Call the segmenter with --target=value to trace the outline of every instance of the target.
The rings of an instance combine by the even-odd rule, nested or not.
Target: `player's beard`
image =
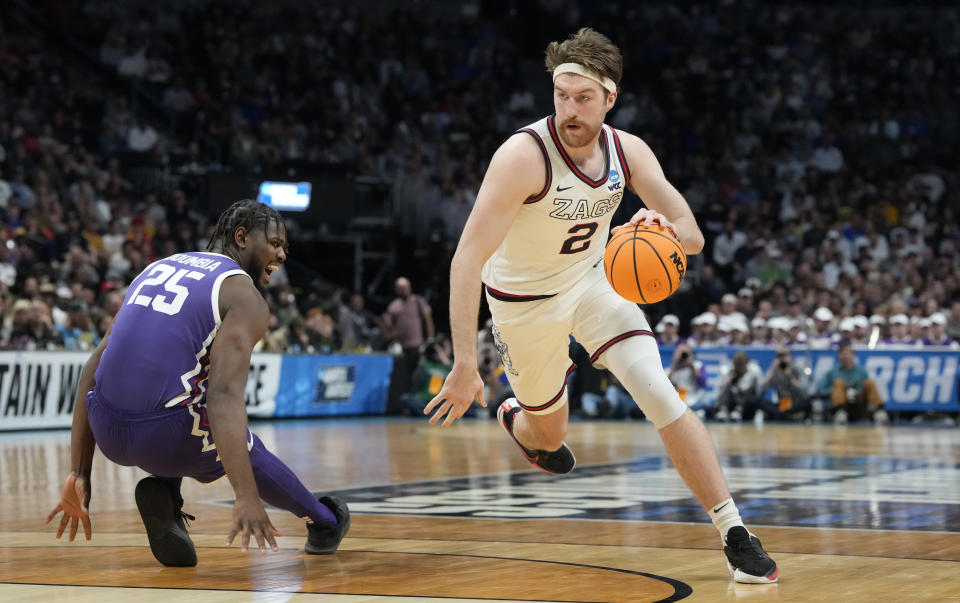
[[[567,146],[571,148],[580,148],[588,145],[594,143],[597,139],[602,127],[603,122],[602,120],[594,126],[585,122],[574,120],[569,120],[561,123],[557,129],[562,142]],[[579,128],[576,133],[575,138],[570,137],[570,133],[567,129],[567,125],[577,125]]]
[[[255,286],[262,296],[266,297],[266,287],[263,282],[263,277],[267,264],[256,257],[250,259],[248,266],[245,268],[245,272],[251,277]]]

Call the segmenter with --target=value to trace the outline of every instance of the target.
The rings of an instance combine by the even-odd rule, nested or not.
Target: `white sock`
[[[728,531],[731,527],[738,526],[745,527],[740,516],[738,509],[731,497],[718,503],[707,511],[714,525],[720,533],[722,543],[726,545],[725,538]]]

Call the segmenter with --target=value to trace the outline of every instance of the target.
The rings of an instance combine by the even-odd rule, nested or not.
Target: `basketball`
[[[611,238],[605,249],[604,266],[607,278],[614,290],[627,300],[642,304],[651,304],[664,300],[677,290],[684,277],[686,268],[686,255],[682,245],[669,229],[658,224],[649,226],[637,225],[632,228],[621,231]]]

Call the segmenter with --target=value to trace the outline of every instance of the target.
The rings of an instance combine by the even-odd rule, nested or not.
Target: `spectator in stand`
[[[809,344],[812,349],[830,349],[838,340],[838,335],[831,330],[832,323],[834,318],[833,312],[827,307],[821,306],[814,311],[813,316],[813,330],[809,337]]]
[[[414,416],[422,416],[424,408],[442,388],[443,383],[453,366],[452,355],[452,345],[450,339],[441,334],[425,342],[423,354],[420,358],[411,378],[411,390],[401,397],[401,401],[405,409]]]
[[[770,338],[768,344],[777,347],[791,345],[792,343],[789,332],[793,321],[787,317],[781,316],[775,316],[768,321],[768,327],[770,330]]]
[[[95,325],[88,306],[83,300],[75,299],[67,304],[68,317],[66,323],[61,327],[55,327],[62,337],[64,348],[73,351],[89,351],[93,349],[99,344],[100,338]]]
[[[722,316],[717,320],[717,339],[716,344],[721,347],[727,347],[731,345],[731,334],[733,330],[733,322]]]
[[[716,405],[716,411],[715,416],[718,420],[738,422],[742,421],[746,412],[750,416],[759,411],[762,422],[763,411],[759,409],[760,386],[763,379],[763,372],[755,362],[751,361],[745,352],[739,351],[734,354],[731,364],[725,365],[721,370],[720,380],[721,384],[720,393]]]
[[[745,319],[743,320],[735,320],[732,324],[732,330],[730,334],[730,345],[740,347],[750,345],[750,329]]]
[[[854,324],[853,317],[848,316],[840,319],[838,326],[839,336],[839,340],[845,340],[853,344],[858,344],[860,343],[854,340]]]
[[[910,337],[917,345],[921,345],[923,341],[928,335],[931,324],[927,318],[922,316],[911,316],[909,320],[909,333]]]
[[[137,154],[144,154],[154,149],[159,141],[159,136],[157,131],[150,125],[136,118],[133,124],[128,131],[127,140],[127,146],[130,151]]]
[[[12,307],[13,314],[11,324],[11,330],[8,340],[11,349],[19,351],[54,350],[63,348],[63,340],[59,333],[53,328],[52,317],[46,304],[39,300],[32,302],[26,298],[15,301]]]
[[[865,315],[859,314],[851,317],[851,323],[853,328],[853,332],[851,338],[856,344],[862,345],[868,343],[868,340],[870,332],[870,323],[868,318]]]
[[[916,345],[916,341],[909,335],[909,319],[905,314],[900,313],[890,316],[889,323],[890,336],[881,342],[884,344],[895,346],[912,346]]]
[[[960,299],[955,299],[951,305],[949,315],[947,318],[946,333],[955,340],[960,340]]]
[[[804,329],[808,319],[800,315],[799,317],[786,317],[789,321],[788,336],[791,345],[798,346],[806,346],[808,342],[808,336]]]
[[[718,320],[726,317],[731,320],[746,320],[746,315],[738,310],[738,298],[736,295],[728,293],[723,295],[721,299],[721,305]]]
[[[336,320],[323,308],[319,306],[308,310],[303,321],[306,337],[306,347],[300,351],[307,353],[329,354],[339,350],[341,346],[336,329]]]
[[[883,407],[885,403],[880,396],[875,383],[868,375],[866,371],[857,361],[851,342],[845,340],[840,343],[837,353],[837,362],[820,380],[817,390],[820,395],[829,401],[828,415],[836,425],[844,425],[851,421],[871,419],[878,425],[884,425],[890,421]]]
[[[871,328],[870,340],[876,339],[879,342],[890,336],[887,330],[887,320],[885,316],[881,314],[873,314],[869,320]]]
[[[757,316],[751,320],[750,327],[751,346],[764,347],[769,344],[769,330],[767,326],[767,321],[763,317]]]
[[[747,243],[747,237],[742,231],[737,229],[737,221],[731,217],[726,221],[722,232],[714,239],[712,258],[718,272],[723,278],[728,279],[732,277],[734,269],[734,257],[737,251]]]
[[[737,297],[738,298],[736,310],[746,317],[753,317],[755,313],[754,298],[754,293],[752,289],[748,287],[742,287],[738,292]]]
[[[705,368],[701,362],[695,359],[693,348],[687,343],[681,343],[675,349],[670,366],[666,372],[668,378],[674,386],[681,398],[702,420],[705,416],[707,411],[713,403],[705,397],[706,377]]]
[[[412,292],[412,287],[408,278],[401,276],[396,279],[395,284],[396,298],[388,305],[384,318],[389,337],[400,346],[401,352],[396,370],[402,386],[401,391],[409,391],[409,380],[419,360],[424,340],[433,338],[435,334],[431,308],[423,297]]]
[[[361,293],[352,293],[347,310],[347,315],[351,325],[356,346],[369,350],[374,349],[380,349],[380,328],[376,316],[365,308],[365,299]]]
[[[692,346],[699,348],[716,347],[720,344],[718,340],[718,335],[716,327],[717,323],[717,316],[712,312],[706,312],[694,318],[691,322],[693,328],[693,332],[686,342]]]
[[[770,418],[778,420],[789,419],[803,419],[810,416],[810,404],[804,372],[795,365],[789,348],[783,347],[777,350],[777,355],[767,372],[760,387],[761,395],[760,399],[761,409]],[[773,388],[773,401],[767,400],[767,394]]]
[[[954,349],[960,348],[960,344],[946,333],[947,318],[943,313],[937,312],[928,317],[931,324],[930,334],[923,340],[923,346],[945,346]]]
[[[678,336],[679,326],[679,318],[673,314],[667,314],[660,320],[655,329],[657,333],[656,338],[659,346],[670,346],[679,344],[684,340]]]

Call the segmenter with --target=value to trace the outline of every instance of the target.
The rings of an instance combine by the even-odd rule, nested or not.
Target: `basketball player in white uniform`
[[[602,258],[612,216],[628,186],[646,203],[625,225],[658,223],[676,233],[688,253],[700,253],[705,241],[686,201],[666,179],[654,154],[640,138],[604,125],[604,116],[615,104],[622,67],[621,53],[606,37],[586,27],[564,42],[548,45],[545,62],[553,77],[555,114],[516,132],[494,154],[451,264],[450,315],[456,362],[441,391],[424,409],[432,424],[442,419],[444,428],[463,415],[475,399],[486,406],[477,365],[476,332],[480,290],[484,290],[491,310],[497,347],[516,398],[505,401],[497,413],[500,421],[530,463],[549,473],[567,473],[576,463],[564,440],[569,416],[564,382],[572,364],[566,354],[570,334],[591,353],[591,361],[612,371],[655,425],[676,468],[720,531],[731,574],[737,582],[768,583],[778,581],[778,567],[744,526],[727,487],[709,435],[700,420],[683,403],[663,371],[655,338],[641,309],[614,293],[604,276]]]

